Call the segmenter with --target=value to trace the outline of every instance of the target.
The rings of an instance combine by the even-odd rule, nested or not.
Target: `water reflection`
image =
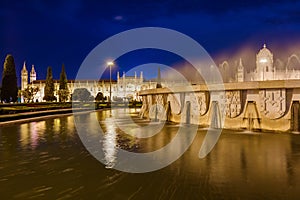
[[[29,144],[30,144],[30,133],[29,124],[21,124],[20,129],[21,129],[20,132],[20,141],[22,146],[25,147]]]
[[[103,149],[105,162],[106,168],[113,168],[116,162],[117,147],[116,128],[115,123],[113,118],[107,118],[104,123],[106,128],[106,131],[103,138]]]
[[[22,124],[20,127],[20,141],[23,148],[27,147],[29,144],[32,149],[35,149],[38,144],[38,140],[39,138],[37,130],[40,127],[36,127],[38,126],[38,122],[30,122],[32,123]]]
[[[80,116],[85,119],[87,129],[93,129],[97,127],[91,121],[97,117],[104,131],[103,144],[103,150],[105,154],[105,166],[93,158],[83,146],[76,132],[73,116],[54,118],[33,122],[0,127],[0,199],[30,199],[34,198],[57,199],[69,198],[74,199],[146,199],[150,197],[154,199],[298,199],[300,194],[300,135],[262,133],[258,134],[240,133],[224,130],[213,150],[203,159],[198,159],[198,153],[205,136],[206,130],[199,130],[193,143],[180,159],[165,168],[154,172],[141,174],[131,174],[109,169],[117,162],[119,153],[118,149],[119,145],[130,145],[133,141],[125,139],[120,140],[120,136],[125,135],[116,126],[116,122],[111,118],[109,110]],[[139,147],[132,150],[139,153],[154,151],[170,143],[175,136],[179,126],[175,124],[167,123],[161,132],[150,138],[144,138],[133,142]],[[188,133],[180,141],[174,152],[180,150],[181,146],[189,140],[190,135]],[[131,114],[132,118],[139,124],[145,124],[144,120],[139,119],[136,114]],[[167,152],[167,156],[173,152]],[[89,122],[92,127],[88,127]]]

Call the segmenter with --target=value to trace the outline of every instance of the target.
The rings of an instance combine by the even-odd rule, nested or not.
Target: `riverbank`
[[[105,102],[101,103],[96,102],[77,102],[73,104],[70,102],[66,103],[42,103],[20,104],[0,104],[0,126],[6,125],[14,123],[18,123],[38,120],[47,117],[47,116],[52,117],[56,117],[62,115],[72,114],[72,112],[86,112],[103,109],[109,109],[112,107],[118,108],[122,107],[126,107],[133,108],[133,107],[140,108],[142,104],[124,103],[118,103],[114,102],[113,104]]]
[[[115,107],[130,107],[128,108],[140,107],[142,106],[142,102],[130,101],[132,102],[66,102],[62,103],[58,102],[51,102],[29,103],[24,103],[4,104],[0,104],[0,116],[5,115],[18,114],[20,113],[35,112],[52,110],[61,109],[70,109],[75,107],[76,108],[88,108],[99,109]]]
[[[72,114],[74,111],[79,112],[84,112],[91,111],[87,109],[83,109],[77,108],[79,109],[66,108],[68,109],[60,109],[43,111],[35,112],[28,112],[15,114],[1,115],[0,116],[0,127],[2,126],[20,123],[34,121],[43,120],[41,119],[56,117],[68,115],[72,115]]]

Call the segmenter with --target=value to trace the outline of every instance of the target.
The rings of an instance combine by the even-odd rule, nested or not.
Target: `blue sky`
[[[126,30],[134,28],[151,26],[169,28],[183,33],[191,37],[202,45],[218,63],[218,59],[230,57],[246,46],[253,49],[253,57],[256,52],[266,42],[270,48],[282,50],[287,49],[298,42],[300,38],[300,1],[257,1],[198,1],[194,0],[178,1],[171,0],[165,1],[148,0],[114,1],[85,1],[81,0],[53,1],[44,1],[30,0],[26,1],[0,1],[0,22],[1,26],[0,37],[0,57],[2,64],[7,53],[14,55],[18,76],[25,59],[29,68],[34,63],[39,79],[44,79],[46,75],[46,67],[53,66],[54,78],[58,79],[62,64],[64,62],[69,79],[74,79],[80,65],[89,52],[102,41],[113,35]],[[154,51],[134,52],[123,56],[117,62],[117,67],[113,70],[128,71],[131,67],[147,63],[161,63],[167,65],[172,65],[179,61],[178,57]],[[153,77],[157,71],[153,69],[153,74],[149,74],[148,77]]]

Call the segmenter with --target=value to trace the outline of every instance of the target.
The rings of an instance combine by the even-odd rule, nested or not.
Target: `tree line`
[[[19,97],[23,96],[25,102],[34,102],[34,97],[41,89],[30,84],[23,90],[18,91],[16,70],[13,56],[9,54],[6,56],[3,67],[2,79],[1,96],[1,102],[9,103],[10,102],[16,102],[20,101]],[[78,88],[74,90],[73,94],[70,94],[68,87],[68,82],[64,64],[63,63],[62,68],[60,75],[58,95],[59,97],[58,102],[66,102],[71,98],[72,100],[85,101],[93,101],[94,98],[86,88]],[[52,72],[52,68],[49,66],[47,69],[47,73],[44,90],[44,95],[43,100],[50,102],[57,101],[55,94],[55,90],[53,77]],[[101,92],[99,92],[95,99],[97,101],[105,100],[105,98]]]

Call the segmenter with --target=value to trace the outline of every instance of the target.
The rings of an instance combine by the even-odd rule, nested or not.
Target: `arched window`
[[[266,72],[270,71],[269,70],[267,65],[266,68]]]

